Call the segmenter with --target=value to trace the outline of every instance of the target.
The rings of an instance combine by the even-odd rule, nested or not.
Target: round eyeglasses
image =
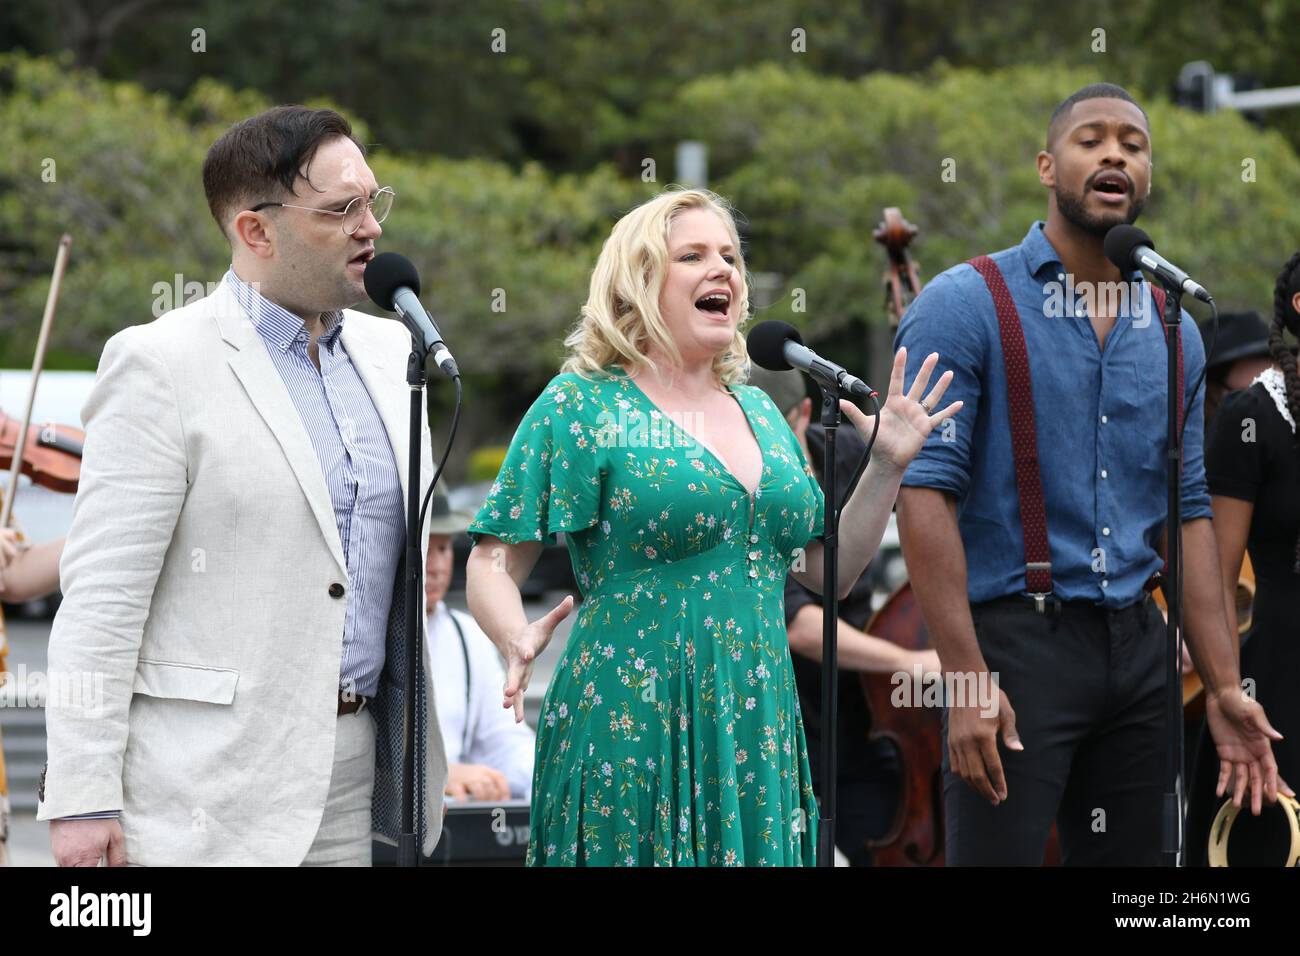
[[[341,209],[329,209],[279,202],[264,202],[251,207],[249,211],[257,212],[270,207],[292,208],[341,217],[341,226],[346,235],[351,236],[360,228],[365,219],[366,211],[370,210],[377,223],[383,223],[390,212],[396,195],[391,187],[382,187],[371,197],[355,197]]]

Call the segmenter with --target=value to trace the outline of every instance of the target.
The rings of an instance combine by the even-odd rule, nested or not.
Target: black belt
[[[1121,608],[1110,608],[1085,599],[1063,600],[1053,594],[1037,596],[1023,593],[1006,596],[979,603],[971,606],[981,608],[991,608],[1026,607],[1053,618],[1068,617],[1081,617],[1090,615],[1126,613],[1143,607],[1148,599],[1148,595],[1144,594],[1132,604]]]
[[[338,693],[338,705],[337,712],[338,716],[348,715],[359,712],[367,706],[370,700],[369,697],[353,695],[349,692],[345,697],[345,693],[341,688]]]

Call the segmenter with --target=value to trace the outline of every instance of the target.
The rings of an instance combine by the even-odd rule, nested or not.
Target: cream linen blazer
[[[348,585],[345,559],[324,477],[306,430],[261,338],[224,281],[213,295],[113,336],[103,350],[95,385],[82,414],[86,435],[80,483],[60,571],[63,597],[49,640],[48,763],[42,779],[38,820],[120,808],[129,862],[147,865],[296,865],[305,857],[320,824],[331,776],[346,600],[331,595],[331,585]],[[406,493],[409,397],[405,376],[411,337],[400,323],[348,310],[341,338],[386,427]],[[378,732],[374,827],[392,841],[400,792],[401,663],[402,571],[398,569],[382,686],[373,708]],[[424,814],[423,851],[431,853],[440,835],[446,763],[424,640],[424,657]],[[422,494],[433,476],[428,420],[422,429]],[[422,562],[429,536],[421,534]]]

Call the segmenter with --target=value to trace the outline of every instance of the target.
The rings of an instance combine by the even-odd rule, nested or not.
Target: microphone
[[[416,268],[407,258],[392,252],[385,252],[377,255],[367,263],[364,273],[364,286],[371,300],[385,310],[396,312],[411,333],[434,358],[435,362],[449,377],[456,378],[459,372],[454,359],[444,343],[436,324],[419,301],[420,280]]]
[[[1208,303],[1214,301],[1209,292],[1185,273],[1154,251],[1154,243],[1144,231],[1130,224],[1122,224],[1113,227],[1107,232],[1104,241],[1104,252],[1108,259],[1125,273],[1137,268],[1153,273],[1163,282]]]
[[[824,387],[863,397],[870,397],[876,394],[875,390],[840,366],[825,359],[803,345],[799,332],[790,324],[777,320],[769,320],[760,323],[751,330],[747,337],[747,346],[751,359],[758,365],[771,371],[783,371],[795,368],[808,374]]]

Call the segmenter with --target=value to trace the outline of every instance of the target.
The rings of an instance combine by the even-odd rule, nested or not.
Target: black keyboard
[[[523,866],[529,835],[529,804],[525,801],[501,802],[460,802],[448,803],[441,837],[432,855],[422,859],[421,866],[485,865]],[[373,861],[375,866],[394,865],[396,858],[396,848],[376,841],[373,845]]]

